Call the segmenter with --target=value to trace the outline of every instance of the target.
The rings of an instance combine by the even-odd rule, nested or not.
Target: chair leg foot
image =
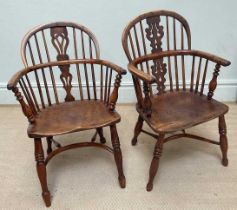
[[[228,159],[222,159],[222,165],[224,166],[228,166]]]
[[[41,140],[40,138],[36,138],[34,139],[35,145],[35,153],[36,167],[39,180],[41,185],[42,191],[42,196],[45,203],[48,208],[51,204],[50,197],[50,193],[48,189],[47,182],[47,177],[46,166],[44,160],[44,154]]]
[[[141,131],[143,125],[143,121],[144,121],[142,117],[139,115],[137,122],[134,129],[134,136],[131,142],[134,147],[137,143],[137,138],[139,135]]]
[[[153,157],[150,168],[149,173],[149,179],[146,189],[148,190],[146,191],[151,191],[153,188],[153,181],[158,170],[160,157],[161,157],[163,147],[164,135],[165,134],[160,134],[157,140],[154,150]]]
[[[148,192],[152,191],[153,187],[153,183],[148,183],[146,187],[146,189]]]
[[[42,197],[45,203],[46,207],[50,207],[51,205],[50,193],[48,192],[42,192]]]
[[[119,183],[121,188],[125,188],[126,186],[126,180],[125,176],[120,176],[122,177],[118,177]]]
[[[134,147],[137,143],[137,138],[133,138],[131,142],[131,143]]]
[[[116,125],[111,125],[110,128],[111,134],[111,138],[112,144],[114,151],[114,157],[116,164],[118,172],[119,177],[118,178],[121,188],[125,188],[126,186],[126,179],[123,172],[122,157],[122,151],[121,153],[119,138],[117,132]]]
[[[228,160],[227,155],[228,145],[227,134],[226,136],[227,131],[226,126],[225,119],[224,115],[223,115],[219,117],[219,126],[220,142],[220,146],[222,154],[222,165],[224,166],[228,166]]]

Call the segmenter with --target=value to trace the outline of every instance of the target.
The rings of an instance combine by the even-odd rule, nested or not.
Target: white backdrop
[[[50,0],[0,0],[0,25],[1,29],[0,36],[0,103],[3,104],[15,103],[14,95],[6,90],[6,84],[10,77],[17,71],[23,67],[20,57],[20,43],[22,38],[27,31],[33,27],[40,24],[57,21],[70,21],[77,22],[88,27],[96,36],[99,42],[101,51],[101,58],[109,60],[125,68],[127,65],[127,61],[121,45],[121,35],[124,28],[129,21],[141,13],[153,10],[160,9],[173,10],[185,17],[189,22],[192,34],[192,48],[207,51],[228,59],[233,63],[230,67],[223,68],[218,81],[219,85],[216,92],[216,98],[226,101],[236,101],[237,97],[237,11],[237,0],[200,0],[196,1],[184,0],[116,0]],[[124,76],[120,94],[120,102],[135,102],[135,97],[133,87],[130,75]]]

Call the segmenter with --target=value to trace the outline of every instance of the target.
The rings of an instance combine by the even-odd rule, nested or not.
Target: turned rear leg
[[[119,138],[117,132],[116,125],[111,125],[110,127],[111,135],[111,139],[114,152],[114,157],[116,164],[118,172],[118,179],[121,187],[124,188],[125,188],[126,184],[126,180],[123,172],[122,157],[122,151],[121,153]]]
[[[141,131],[143,125],[143,121],[144,121],[142,117],[139,115],[137,122],[134,129],[134,136],[132,140],[132,145],[136,145],[137,142],[137,138]]]
[[[51,153],[52,151],[52,143],[51,138],[53,137],[48,137],[46,138],[47,142],[47,147],[48,145],[47,150],[47,154]]]
[[[103,129],[101,128],[97,128],[97,131],[100,137],[100,141],[102,144],[106,143],[106,140],[103,134]]]
[[[150,168],[149,173],[149,179],[146,189],[148,190],[146,191],[151,191],[153,188],[153,181],[156,174],[158,170],[160,157],[161,157],[163,147],[164,135],[162,134],[160,134],[157,140],[154,150],[153,157]]]
[[[228,142],[226,134],[227,132],[226,126],[225,119],[224,115],[223,115],[219,117],[219,126],[220,142],[220,146],[222,154],[222,164],[225,166],[229,165],[228,164],[227,152],[228,146]]]
[[[46,137],[47,143],[47,147],[48,145],[47,150],[47,154],[51,153],[52,151],[52,142],[57,148],[61,147],[61,144],[54,140],[53,137],[54,136],[48,136],[50,137]]]
[[[41,138],[36,138],[34,139],[35,145],[35,156],[37,172],[39,180],[41,185],[42,191],[42,196],[45,203],[48,208],[51,204],[50,197],[50,193],[48,189],[47,182],[47,178],[46,167],[44,159],[44,154],[42,145]]]
[[[95,133],[92,138],[91,141],[94,142],[96,141],[97,134],[99,134],[100,140],[100,141],[102,144],[106,143],[106,140],[103,134],[103,129],[101,128],[97,128]]]

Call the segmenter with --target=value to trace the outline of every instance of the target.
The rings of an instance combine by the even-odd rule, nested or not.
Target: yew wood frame
[[[157,84],[158,95],[163,95],[178,91],[188,92],[203,96],[208,61],[215,63],[215,67],[211,81],[209,83],[209,90],[206,99],[207,103],[212,100],[217,84],[217,79],[221,66],[229,66],[230,62],[217,56],[208,53],[195,50],[191,50],[191,34],[189,26],[186,20],[181,16],[174,12],[162,10],[157,10],[159,11],[148,12],[137,17],[128,24],[124,30],[122,38],[123,47],[129,61],[128,68],[132,75],[137,101],[137,109],[139,116],[134,131],[134,136],[132,140],[132,145],[136,145],[138,136],[142,132],[149,135],[157,140],[155,146],[149,173],[149,178],[146,189],[150,192],[153,188],[153,181],[159,166],[159,162],[162,152],[164,143],[176,139],[184,137],[198,140],[218,145],[220,146],[222,153],[222,164],[227,167],[228,163],[227,154],[228,143],[227,145],[226,126],[224,114],[229,110],[227,109],[219,114],[219,127],[220,141],[218,142],[199,136],[191,134],[185,132],[185,129],[197,125],[197,124],[191,122],[184,127],[180,127],[173,130],[169,130],[163,129],[159,130],[155,129],[150,123],[153,108],[152,100],[155,96],[152,90],[152,84]],[[200,73],[200,64],[202,59],[206,59],[207,61],[203,78],[201,82],[201,89],[199,92],[199,75],[195,84],[193,79],[194,71],[194,66],[193,64],[190,88],[189,90],[185,82],[185,78],[184,59],[186,56],[199,57],[200,59],[198,70]],[[170,86],[170,90],[165,92],[164,80],[161,76],[167,66],[163,64],[163,58],[168,58],[168,72],[170,75],[170,58],[174,56],[175,68],[175,83],[173,87],[172,77],[169,75]],[[145,45],[145,37],[144,32],[141,32],[141,42],[139,42],[136,26],[140,24],[141,31],[143,30],[142,21],[146,20],[148,25],[146,37],[150,39],[151,43],[151,55]],[[162,46],[163,30],[163,26],[159,25],[161,16],[166,17],[166,26],[167,48],[164,52],[161,46]],[[177,41],[176,32],[176,21],[179,21],[181,25],[181,47],[179,50],[176,46]],[[180,87],[178,76],[177,59],[179,55],[182,59],[182,74],[183,86]],[[173,18],[173,40],[174,46],[172,50],[169,41],[170,33],[168,18]],[[147,131],[142,129],[144,120],[151,127],[156,134]],[[187,49],[184,48],[184,27],[187,37]],[[204,122],[212,119],[215,117],[210,114]],[[150,69],[156,67],[155,71],[159,73],[155,75]],[[148,61],[153,61],[153,66],[149,67]],[[172,134],[177,131],[181,131],[181,134]],[[142,55],[141,45],[144,49],[144,54]],[[134,37],[130,34],[134,31]],[[141,82],[143,85],[143,94],[142,91]],[[152,37],[149,35],[153,32]],[[147,68],[145,73],[145,67]],[[195,89],[192,87],[195,85]]]
[[[115,110],[116,103],[118,98],[118,91],[122,75],[126,75],[126,70],[108,61],[99,59],[99,45],[94,35],[85,27],[74,23],[64,22],[53,23],[39,26],[29,32],[24,38],[22,42],[22,59],[26,68],[16,73],[9,81],[7,88],[13,92],[21,106],[23,113],[29,121],[28,134],[29,138],[34,138],[36,167],[42,190],[42,196],[46,206],[49,207],[51,203],[50,193],[48,188],[46,167],[48,163],[54,156],[70,149],[86,147],[95,147],[104,149],[113,154],[118,172],[118,179],[121,187],[125,189],[126,181],[123,171],[122,160],[122,155],[116,125],[120,120],[120,116]],[[76,66],[79,86],[80,101],[98,102],[103,104],[108,113],[115,116],[114,120],[104,119],[105,123],[96,124],[97,119],[93,119],[96,125],[93,128],[93,124],[89,127],[85,125],[81,128],[77,128],[62,132],[55,131],[53,135],[49,135],[46,131],[42,133],[32,133],[31,127],[36,125],[37,121],[43,110],[54,105],[58,105],[65,104],[69,102],[77,102],[71,92],[72,86],[71,84],[72,76],[69,69],[72,65]],[[90,142],[82,142],[63,146],[54,140],[53,136],[80,131],[96,128],[96,132]],[[57,30],[52,33],[52,43],[54,39],[53,35],[58,33],[63,39],[62,43],[55,47],[58,51],[57,61],[51,61],[53,60],[50,56],[44,34],[44,29],[52,29]],[[90,87],[88,81],[85,88],[87,91],[88,99],[83,98],[83,91],[81,82],[79,65],[83,65],[87,81],[88,79],[88,74],[87,66],[91,66],[94,98],[90,92]],[[77,56],[75,30],[80,30],[81,34],[86,33],[89,38],[89,57],[87,58],[85,52],[85,40],[81,40],[83,54],[81,59]],[[61,77],[66,94],[65,102],[60,100],[57,93],[56,83],[54,77],[55,70],[61,72]],[[70,59],[67,53],[67,47],[69,43],[69,39],[67,35],[66,27],[72,27],[74,38],[73,36],[75,51],[75,59]],[[42,32],[45,50],[47,55],[47,61],[43,62],[39,48],[39,43],[36,34]],[[101,72],[100,77],[106,81],[100,84],[100,92],[102,95],[97,97],[96,91],[98,87],[96,85],[96,76],[94,73],[96,65]],[[106,141],[103,135],[103,127],[110,127],[112,147],[104,145]],[[34,38],[40,63],[36,63],[29,40]],[[34,74],[37,82],[35,91],[32,87],[29,74]],[[31,61],[33,66],[29,66],[25,52],[27,45],[29,48]],[[45,137],[47,141],[47,155],[45,158],[42,141]],[[52,87],[54,94],[49,94],[48,80],[52,79]],[[95,143],[97,132],[100,137],[100,143]],[[46,71],[50,72],[51,78],[46,78]],[[95,54],[95,59],[93,55],[92,44],[94,44]],[[42,73],[42,82],[39,81],[39,73]],[[46,92],[44,96],[42,93],[42,84]],[[112,75],[114,72],[114,85],[112,85]],[[39,99],[34,95],[39,91]],[[58,124],[58,127],[64,127],[64,124]],[[52,146],[53,142],[56,147],[54,150]],[[54,101],[50,97],[54,97],[55,104],[51,101]],[[107,75],[102,75],[104,70]],[[56,114],[60,116],[61,113]]]
[[[50,193],[47,186],[47,181],[46,166],[52,157],[64,151],[71,149],[85,147],[95,147],[104,149],[114,154],[114,156],[118,171],[119,175],[118,179],[121,187],[124,188],[126,184],[125,177],[123,173],[122,164],[122,154],[120,148],[119,138],[117,133],[116,124],[109,124],[111,132],[111,138],[113,149],[107,146],[100,143],[92,142],[82,142],[65,146],[55,145],[59,148],[52,150],[51,141],[48,141],[47,155],[45,159],[44,154],[42,143],[41,140],[44,137],[49,138],[53,138],[50,136],[35,136],[28,133],[29,137],[34,138],[35,144],[35,157],[37,164],[37,170],[42,189],[42,196],[47,207],[51,205],[50,197]],[[110,112],[114,112],[116,103],[118,96],[118,90],[121,76],[127,72],[119,67],[107,61],[96,59],[82,59],[80,60],[72,60],[52,62],[51,63],[35,65],[35,66],[24,69],[16,73],[8,83],[8,89],[12,90],[20,104],[23,112],[26,117],[27,117],[30,124],[34,124],[38,115],[33,113],[33,109],[24,99],[18,87],[20,80],[29,73],[43,68],[57,66],[61,66],[75,64],[97,64],[107,66],[114,70],[117,74],[117,76],[114,84],[114,88],[109,98],[108,108]],[[99,128],[96,128],[100,130],[103,126]],[[87,128],[82,129],[87,131]],[[76,132],[77,130],[72,131]]]

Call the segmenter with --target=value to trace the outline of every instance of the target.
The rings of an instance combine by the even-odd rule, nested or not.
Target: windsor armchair
[[[158,169],[164,143],[176,139],[184,137],[195,139],[218,145],[220,145],[222,156],[222,165],[228,166],[227,151],[227,145],[226,126],[224,114],[229,110],[227,106],[213,99],[213,95],[217,85],[217,79],[221,66],[228,66],[231,62],[205,52],[191,50],[191,35],[189,26],[186,20],[181,16],[174,12],[161,10],[143,14],[131,21],[124,30],[122,38],[122,42],[124,50],[129,61],[128,68],[131,73],[134,84],[137,101],[136,109],[139,115],[134,131],[134,136],[132,140],[132,145],[136,145],[138,136],[142,132],[154,137],[156,140],[153,156],[149,172],[149,179],[147,185],[147,191],[151,191],[153,187],[153,181]],[[188,133],[185,130],[191,127],[205,122],[215,118],[219,118],[219,127],[220,141],[218,142],[199,136]],[[143,129],[143,124],[144,120],[148,124],[155,133],[149,132]],[[207,76],[211,76],[208,87],[206,87]],[[214,69],[212,77],[209,69]]]
[[[81,25],[75,23],[69,22],[56,22],[42,25],[35,28],[29,31],[25,36],[22,41],[21,46],[21,55],[22,61],[25,67],[26,67],[49,62],[53,59],[61,60],[78,59],[94,58],[99,59],[100,55],[99,45],[97,40],[93,33],[87,28]],[[103,135],[103,128],[97,128],[96,131],[91,140],[93,143],[96,139],[98,133],[99,135],[101,144],[107,142]],[[50,152],[52,143],[54,143],[56,147],[62,146],[51,136],[46,138],[48,145],[48,149]],[[65,43],[61,43],[65,48],[68,54],[64,56],[59,56],[55,53],[61,54],[60,50],[59,38],[62,38],[61,41],[65,41]],[[73,37],[73,46],[66,46],[69,42],[68,37]],[[43,52],[46,55],[42,55],[41,47],[44,47]],[[49,46],[47,45],[51,38],[52,42]],[[80,36],[81,40],[78,40],[77,36]],[[64,27],[64,29],[60,29],[60,27]]]
[[[34,139],[36,166],[38,175],[42,190],[42,197],[47,207],[51,205],[50,193],[47,184],[46,164],[56,155],[64,151],[75,148],[84,147],[95,147],[104,149],[114,154],[114,157],[118,172],[118,179],[121,187],[124,188],[126,183],[122,165],[122,155],[116,125],[120,120],[120,115],[115,111],[115,107],[118,96],[118,91],[122,75],[127,72],[116,65],[104,60],[99,59],[99,51],[98,44],[93,34],[86,28],[73,23],[54,23],[38,27],[26,35],[22,44],[22,57],[26,68],[16,73],[11,79],[8,84],[8,89],[13,91],[22,108],[24,115],[28,118],[29,124],[27,132],[29,137]],[[103,127],[110,127],[112,148],[101,143],[105,142],[96,143],[93,138],[91,142],[83,142],[62,146],[57,142],[53,140],[53,136],[92,129],[96,129],[103,141]],[[47,139],[47,155],[45,159],[42,141],[43,137]],[[55,142],[57,148],[52,148],[52,142]],[[70,34],[73,39],[68,39]],[[69,57],[69,53],[75,54]],[[114,80],[114,86],[111,84]]]

